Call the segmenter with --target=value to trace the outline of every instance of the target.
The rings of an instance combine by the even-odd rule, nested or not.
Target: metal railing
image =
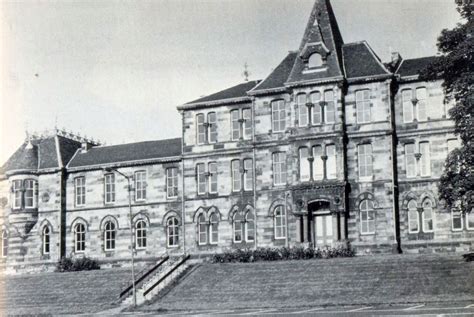
[[[186,255],[170,270],[156,282],[145,291],[143,295],[145,296],[149,293],[164,280],[169,276],[182,265],[190,258],[190,254]]]

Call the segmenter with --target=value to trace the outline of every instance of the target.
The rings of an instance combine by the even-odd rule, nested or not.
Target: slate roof
[[[426,57],[410,59],[403,59],[396,72],[396,74],[400,75],[402,77],[415,76],[419,74],[419,72],[436,59],[436,56],[429,56],[431,57]]]
[[[341,34],[339,30],[333,10],[329,0],[316,0],[309,19],[299,50],[301,52],[307,44],[322,42],[329,51],[326,62],[327,68],[323,71],[303,73],[304,67],[304,61],[300,58],[296,58],[293,68],[288,79],[287,83],[291,83],[320,80],[342,76],[341,62],[342,58],[341,53],[341,48],[343,41]]]
[[[270,75],[257,85],[251,92],[257,92],[265,90],[269,90],[284,87],[284,84],[287,80],[292,68],[296,58],[298,54],[297,52],[290,52],[280,63],[270,74]]]
[[[381,62],[377,55],[373,51],[367,43],[365,41],[361,42],[344,44],[342,48],[344,67],[346,78],[351,79],[349,78],[368,77],[382,75],[390,75],[390,73]]]
[[[155,159],[180,156],[182,152],[182,145],[181,138],[173,138],[175,139],[170,139],[132,143],[109,146],[100,146],[90,148],[87,152],[83,153],[79,149],[68,165],[68,168],[83,167],[135,161]]]
[[[51,136],[39,139],[32,139],[29,144],[26,140],[0,169],[0,173],[4,173],[17,170],[26,170],[31,172],[35,172],[42,169],[59,168],[67,164],[77,149],[81,147],[81,143],[80,142],[59,136]],[[58,138],[58,142],[56,145],[56,138]],[[58,159],[58,150],[60,154]]]
[[[251,81],[242,83],[237,85],[215,93],[195,100],[187,103],[184,106],[192,104],[203,104],[211,102],[219,101],[223,100],[248,97],[247,92],[256,86],[261,80]]]

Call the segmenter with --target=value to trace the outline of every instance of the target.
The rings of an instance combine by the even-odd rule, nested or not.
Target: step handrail
[[[161,260],[157,263],[140,277],[136,280],[135,281],[135,286],[136,286],[152,273],[157,269],[169,259],[169,255],[164,256],[166,257],[161,258]],[[127,287],[120,293],[119,298],[123,297],[126,294],[133,288],[133,284],[131,284]]]
[[[155,288],[159,284],[170,275],[178,268],[187,261],[190,257],[190,256],[188,253],[187,255],[183,257],[183,259],[179,261],[177,265],[176,265],[170,270],[162,277],[155,283],[145,291],[143,295],[145,296]]]

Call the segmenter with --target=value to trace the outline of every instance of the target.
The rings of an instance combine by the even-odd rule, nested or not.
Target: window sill
[[[361,236],[374,236],[375,234],[375,232],[372,232],[368,233],[360,233]]]
[[[170,249],[175,249],[179,248],[179,245],[167,245],[167,248]]]

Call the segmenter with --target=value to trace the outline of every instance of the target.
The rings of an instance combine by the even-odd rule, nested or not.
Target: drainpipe
[[[252,113],[252,148],[253,162],[252,166],[253,170],[253,202],[255,219],[254,224],[254,248],[256,251],[257,247],[257,218],[258,220],[257,213],[257,207],[256,205],[257,201],[256,194],[257,196],[256,189],[257,184],[256,175],[256,148],[255,125],[255,97],[252,97],[252,105],[251,109]]]
[[[398,185],[397,157],[397,143],[396,126],[394,108],[395,110],[394,100],[395,86],[392,78],[391,80],[387,80],[387,90],[389,94],[389,105],[390,127],[390,149],[392,160],[392,181],[391,179],[392,197],[393,202],[392,205],[392,209],[393,233],[395,241],[395,249],[392,251],[395,253],[402,253],[401,244],[400,233],[399,210]]]
[[[289,248],[289,237],[288,222],[288,218],[287,197],[289,196],[289,192],[285,191],[285,222],[286,226],[285,243],[285,247]]]
[[[58,262],[61,258],[66,256],[66,203],[67,193],[66,189],[67,181],[67,173],[64,167],[60,169],[60,202],[59,225],[59,247]]]
[[[181,112],[182,118],[182,141],[181,148],[182,146],[181,157],[181,170],[182,168],[181,177],[182,184],[181,197],[181,209],[182,229],[182,241],[183,255],[186,254],[185,233],[185,180],[184,175],[185,171],[184,158],[184,122],[184,111]]]

